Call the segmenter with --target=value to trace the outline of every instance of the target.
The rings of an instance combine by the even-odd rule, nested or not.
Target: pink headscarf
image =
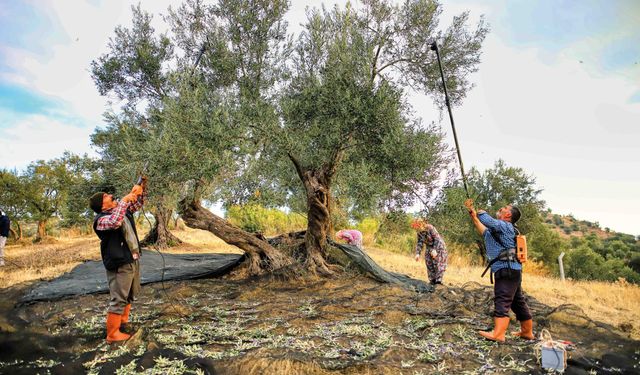
[[[358,246],[356,247],[362,248],[362,234],[360,231],[353,229],[344,229],[346,230],[341,230],[336,233],[336,238],[341,240],[345,240],[348,244]]]

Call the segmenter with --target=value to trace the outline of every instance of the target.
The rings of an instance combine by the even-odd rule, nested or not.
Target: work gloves
[[[138,199],[138,197],[142,195],[144,191],[146,184],[147,179],[144,175],[141,179],[141,183],[139,184],[134,185],[130,193],[123,197],[123,201],[125,201],[131,203],[135,203]]]

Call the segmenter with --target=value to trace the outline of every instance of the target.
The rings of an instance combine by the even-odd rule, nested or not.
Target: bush
[[[414,216],[402,211],[393,211],[386,214],[379,226],[375,238],[375,244],[386,247],[390,251],[405,253],[410,253],[414,250],[417,240],[415,231],[411,228],[410,223]]]
[[[558,226],[562,226],[563,225],[563,221],[560,215],[556,214],[553,215],[553,220],[554,224]]]
[[[373,244],[375,241],[377,233],[380,227],[380,221],[375,218],[365,218],[356,225],[356,229],[363,233],[363,244]]]
[[[605,260],[602,256],[586,246],[580,246],[580,247],[570,252],[567,256],[565,264],[565,270],[567,277],[570,277],[574,279],[593,280],[597,280],[602,279],[602,266],[605,262]]]
[[[640,273],[640,254],[638,254],[633,256],[632,256],[627,265],[633,270],[638,273]]]
[[[254,204],[248,204],[242,206],[236,205],[230,206],[226,213],[226,218],[233,224],[249,232],[260,232],[266,235],[273,235],[302,230],[306,228],[307,223],[304,217],[295,213],[288,213],[275,209],[270,209]]]
[[[569,254],[565,265],[567,276],[576,279],[611,281],[615,281],[621,278],[633,283],[640,283],[640,273],[636,272],[626,264],[623,260],[615,258],[605,259],[604,257],[586,246],[581,246]]]
[[[619,259],[608,259],[603,265],[602,280],[611,281],[615,281],[619,279],[619,278],[623,278],[629,282],[636,283],[640,283],[640,275],[626,265],[623,260]]]

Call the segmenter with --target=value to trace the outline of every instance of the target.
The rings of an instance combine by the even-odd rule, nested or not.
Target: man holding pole
[[[122,325],[127,324],[132,301],[136,299],[140,289],[140,270],[139,266],[140,248],[133,215],[143,205],[146,179],[142,178],[141,183],[134,186],[130,193],[119,201],[113,200],[113,195],[102,192],[95,193],[90,199],[90,208],[97,214],[94,220],[93,228],[100,240],[101,255],[106,271],[110,294],[110,300],[107,317],[107,334],[106,341],[109,343],[127,340],[131,335],[121,332]]]
[[[505,341],[505,333],[509,325],[509,309],[513,310],[521,324],[521,330],[513,335],[530,340],[535,339],[532,329],[532,316],[522,291],[521,285],[522,277],[522,266],[515,256],[515,251],[510,251],[516,247],[516,234],[514,226],[521,214],[517,207],[510,205],[500,208],[495,219],[482,210],[476,212],[471,199],[466,199],[465,205],[471,216],[474,225],[479,234],[483,236],[486,247],[486,255],[490,262],[491,272],[495,275],[494,294],[494,329],[490,332],[480,331],[479,334],[489,340],[503,342]]]

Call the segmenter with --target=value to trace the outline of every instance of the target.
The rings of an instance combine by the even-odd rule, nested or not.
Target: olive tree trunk
[[[248,270],[251,275],[258,275],[268,271],[273,271],[292,264],[291,258],[284,254],[264,240],[235,226],[224,219],[214,214],[209,210],[201,206],[200,202],[196,200],[189,201],[182,201],[180,204],[181,215],[186,225],[192,228],[205,230],[215,235],[227,243],[237,247],[244,251],[248,258]]]
[[[165,249],[176,245],[182,243],[180,239],[173,235],[169,230],[169,222],[171,219],[172,210],[167,208],[161,204],[157,204],[155,208],[154,217],[155,224],[153,226],[141,242],[141,245],[146,246],[150,246],[152,245],[159,249]]]

